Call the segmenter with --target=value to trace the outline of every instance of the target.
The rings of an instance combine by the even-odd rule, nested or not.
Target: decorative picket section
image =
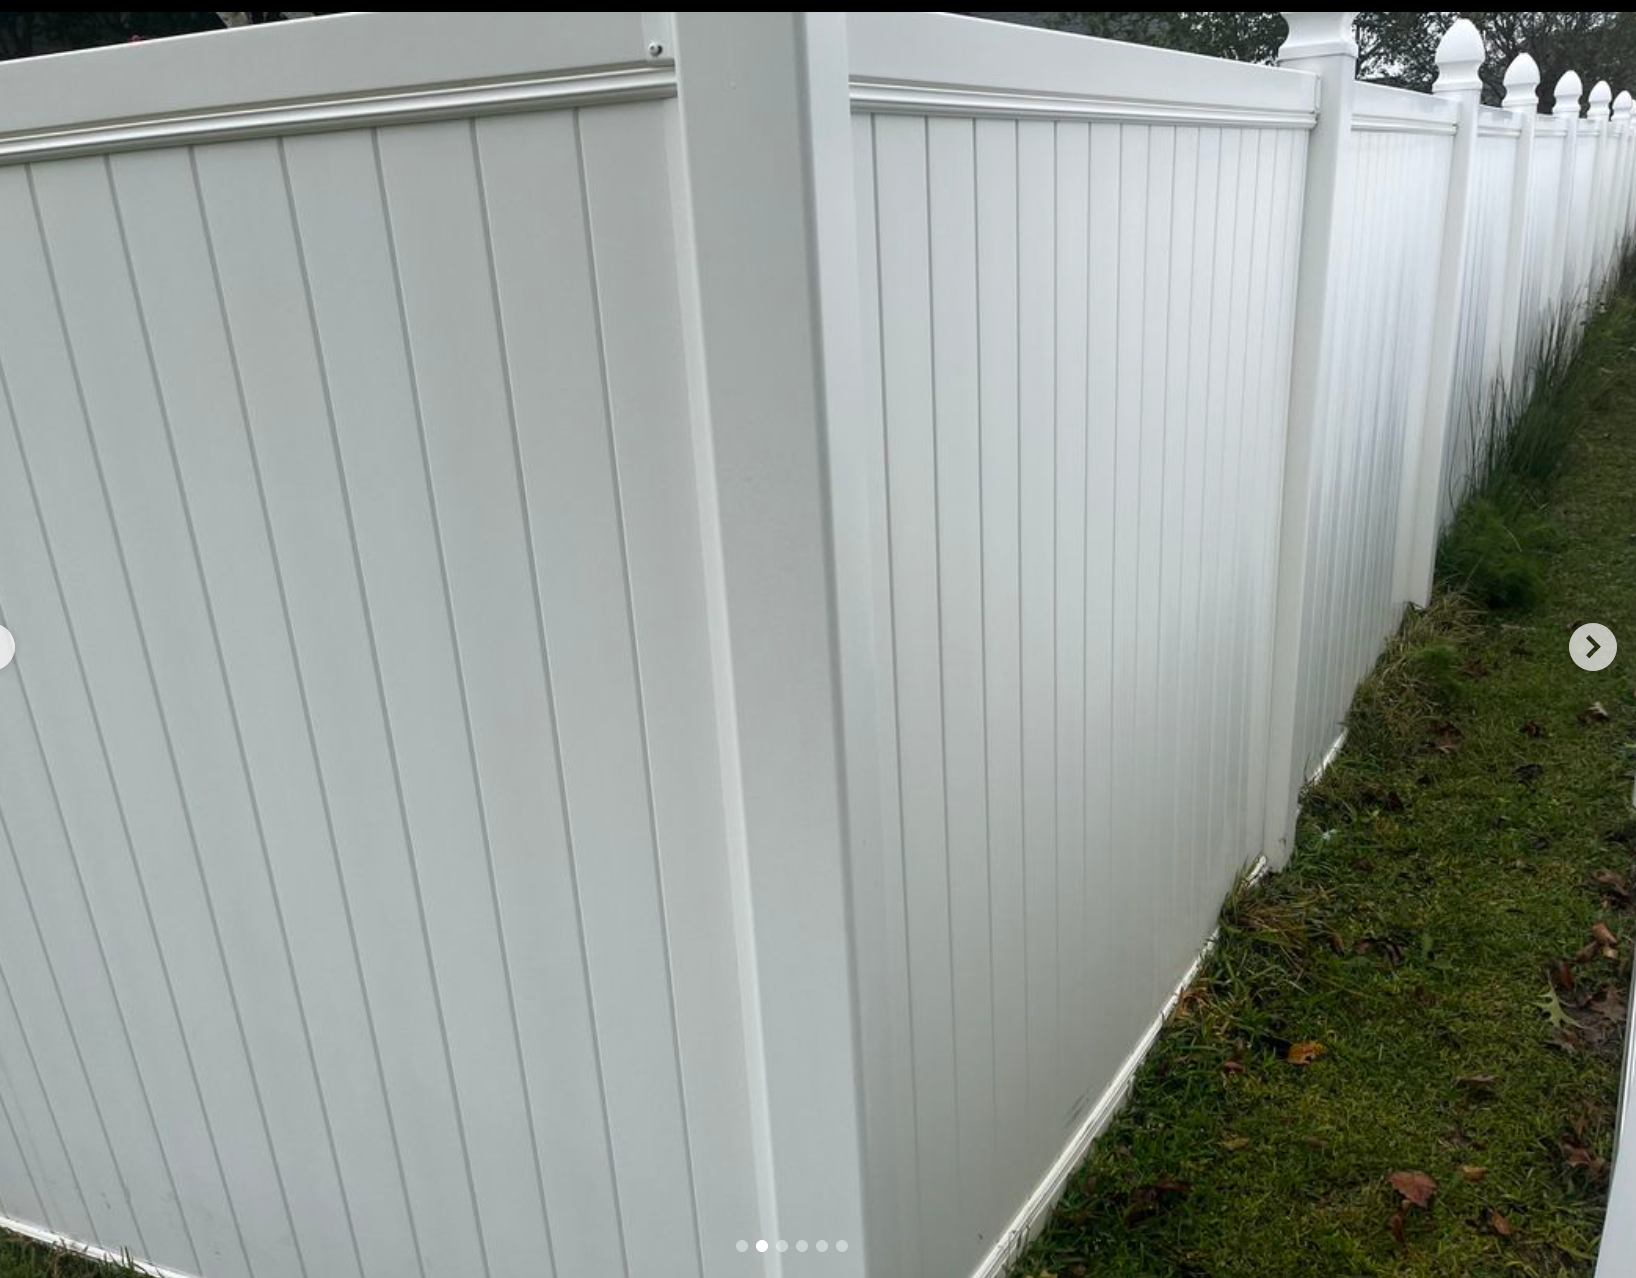
[[[1444,37],[1432,96],[1358,83],[1348,13],[1295,13],[1279,67],[1244,65],[931,13],[348,15],[0,65],[0,617],[19,643],[0,679],[0,1224],[204,1278],[806,1274],[908,1278],[1001,1274],[1114,1108],[1240,870],[1287,857],[1298,790],[1334,748],[1352,693],[1409,602],[1425,602],[1436,542],[1551,332],[1575,333],[1600,298],[1636,221],[1632,101],[1563,73],[1553,116],[1533,115],[1540,69],[1519,58],[1503,110],[1478,105],[1481,37],[1465,22]]]

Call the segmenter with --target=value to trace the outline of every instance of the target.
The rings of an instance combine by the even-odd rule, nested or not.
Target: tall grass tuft
[[[1636,384],[1636,362],[1629,357],[1636,348],[1636,250],[1626,252],[1605,282],[1601,296],[1581,323],[1581,306],[1571,303],[1546,322],[1521,368],[1527,371],[1512,384],[1497,382],[1486,397],[1480,424],[1466,440],[1466,479],[1453,504],[1457,512],[1441,540],[1437,563],[1438,579],[1484,606],[1521,611],[1537,605],[1544,587],[1543,554],[1555,541],[1554,531],[1541,513],[1544,501],[1565,460],[1571,439],[1584,419]]]

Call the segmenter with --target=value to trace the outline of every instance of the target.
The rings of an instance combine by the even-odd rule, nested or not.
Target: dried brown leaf
[[[1128,1227],[1162,1211],[1177,1199],[1190,1193],[1190,1184],[1169,1178],[1162,1179],[1139,1187],[1131,1193],[1123,1223]]]
[[[1600,869],[1592,873],[1592,881],[1602,888],[1622,906],[1629,904],[1630,888],[1628,880],[1623,876],[1611,870]]]
[[[1303,1041],[1291,1045],[1287,1053],[1287,1058],[1290,1063],[1300,1066],[1307,1066],[1326,1053],[1327,1049],[1321,1042],[1313,1041]]]
[[[1513,1231],[1512,1226],[1504,1215],[1497,1211],[1491,1209],[1488,1214],[1488,1224],[1495,1233],[1503,1237],[1510,1237]]]
[[[1600,1179],[1606,1170],[1606,1161],[1586,1147],[1574,1141],[1563,1139],[1560,1144],[1569,1166],[1584,1170],[1592,1179]]]
[[[1471,1165],[1461,1165],[1460,1170],[1462,1176],[1468,1181],[1480,1181],[1487,1173],[1487,1168],[1483,1166]]]
[[[1427,1172],[1416,1170],[1392,1172],[1388,1179],[1390,1183],[1406,1202],[1423,1209],[1428,1208],[1438,1189],[1438,1183]]]

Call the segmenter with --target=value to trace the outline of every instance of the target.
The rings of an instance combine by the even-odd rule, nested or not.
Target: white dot
[[[828,1251],[828,1243],[823,1240],[819,1240],[816,1244],[816,1250],[821,1253]]]
[[[844,1240],[839,1240],[835,1245],[836,1250],[843,1253],[848,1250],[848,1243]]]
[[[808,1245],[805,1240],[799,1240],[796,1244],[796,1250],[803,1253],[807,1251]]]
[[[0,669],[4,669],[11,661],[15,653],[16,646],[14,637],[7,627],[0,626]]]
[[[736,1250],[741,1253],[747,1252],[749,1245],[746,1240],[739,1240],[736,1245]]]
[[[776,1245],[778,1251],[782,1253],[788,1250],[789,1245],[787,1241],[783,1240],[779,1240]]]
[[[764,1253],[768,1250],[768,1243],[764,1240],[758,1240],[756,1244],[756,1251]]]

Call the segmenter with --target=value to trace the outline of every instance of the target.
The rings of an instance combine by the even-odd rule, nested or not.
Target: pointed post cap
[[[1582,80],[1576,72],[1569,70],[1562,75],[1556,84],[1554,92],[1555,104],[1552,114],[1558,116],[1578,117],[1580,113],[1580,101],[1583,90]]]
[[[1599,121],[1606,121],[1611,115],[1610,104],[1613,94],[1606,80],[1597,82],[1590,92],[1588,118]]]
[[[1452,24],[1444,34],[1437,47],[1435,57],[1439,73],[1432,92],[1439,94],[1447,94],[1482,89],[1478,71],[1484,60],[1485,48],[1483,40],[1475,25],[1466,19],[1459,19]]]
[[[1621,91],[1613,101],[1612,110],[1614,117],[1626,120],[1627,124],[1632,113],[1636,108],[1636,101],[1629,91]]]
[[[1353,23],[1357,11],[1333,12],[1280,12],[1288,27],[1288,33],[1277,54],[1277,62],[1284,63],[1293,60],[1340,54],[1356,58],[1359,51],[1353,35]]]
[[[1528,53],[1521,53],[1512,61],[1504,76],[1505,95],[1502,106],[1508,110],[1518,113],[1530,113],[1538,110],[1537,91],[1541,78],[1537,62]]]

